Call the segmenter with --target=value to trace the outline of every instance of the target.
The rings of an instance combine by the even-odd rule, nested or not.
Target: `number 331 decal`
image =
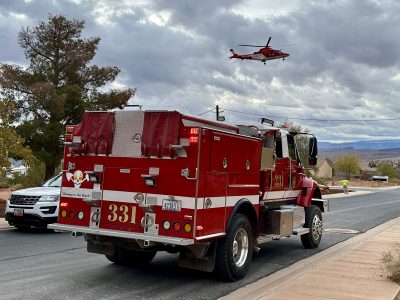
[[[134,206],[110,204],[108,208],[108,210],[109,208],[108,221],[113,222],[114,222],[118,221],[122,223],[126,223],[128,222],[132,224],[136,224],[136,207]]]

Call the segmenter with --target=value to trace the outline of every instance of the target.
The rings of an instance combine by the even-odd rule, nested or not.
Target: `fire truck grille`
[[[40,196],[35,196],[17,195],[12,195],[10,200],[10,204],[19,205],[34,205],[39,200]]]

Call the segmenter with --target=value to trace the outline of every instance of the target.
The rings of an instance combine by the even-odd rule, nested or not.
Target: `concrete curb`
[[[341,198],[345,198],[357,196],[363,195],[370,194],[377,192],[378,191],[354,191],[352,192],[347,193],[349,194],[340,193],[324,195],[323,194],[322,199],[330,199]]]
[[[13,227],[9,225],[7,221],[5,221],[5,218],[0,218],[0,229],[10,228],[14,228]]]

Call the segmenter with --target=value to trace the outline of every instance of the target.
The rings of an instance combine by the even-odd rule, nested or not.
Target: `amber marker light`
[[[62,210],[61,213],[61,217],[64,218],[67,216],[67,211],[66,210]]]
[[[192,226],[189,224],[187,222],[184,226],[184,230],[187,234],[188,233],[192,231]]]

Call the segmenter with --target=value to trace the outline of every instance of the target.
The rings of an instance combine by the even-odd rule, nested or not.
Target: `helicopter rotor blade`
[[[270,36],[265,47],[266,47],[267,49],[270,42],[271,38]]]
[[[241,46],[254,47],[258,47],[262,48],[266,46],[254,45],[240,44],[237,46]]]
[[[297,45],[295,44],[287,44],[283,45],[277,45],[280,47],[287,47]]]

